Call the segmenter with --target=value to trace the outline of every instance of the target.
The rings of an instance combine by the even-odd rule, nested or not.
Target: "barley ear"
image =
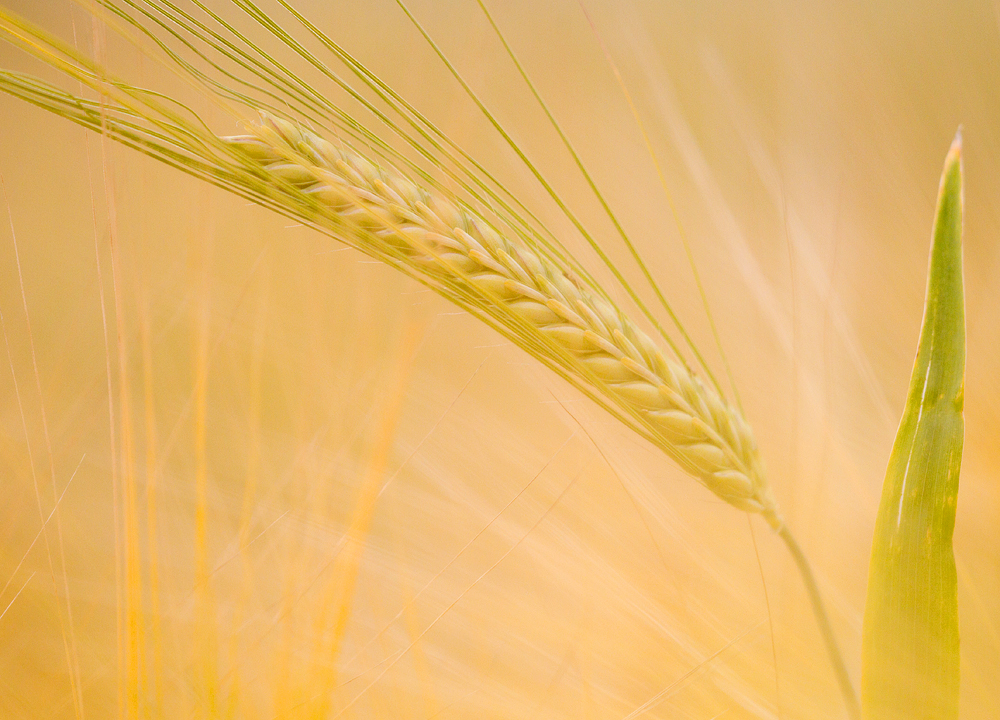
[[[577,279],[553,258],[514,234],[502,234],[473,209],[421,187],[398,170],[372,162],[353,151],[340,148],[300,126],[264,114],[251,135],[224,138],[281,191],[297,200],[309,219],[333,232],[335,236],[373,256],[402,262],[452,291],[449,298],[488,314],[509,330],[509,336],[530,352],[541,356],[583,385],[593,388],[629,417],[669,456],[720,498],[744,511],[761,513],[776,530],[781,524],[776,503],[766,483],[752,432],[741,414],[681,363],[665,356],[655,342],[595,289]]]

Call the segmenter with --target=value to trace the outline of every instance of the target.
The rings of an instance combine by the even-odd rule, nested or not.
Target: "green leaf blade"
[[[958,716],[959,674],[959,638],[956,569],[952,543],[964,433],[963,415],[965,352],[964,286],[962,266],[962,224],[963,208],[961,139],[957,136],[946,159],[937,202],[923,323],[906,403],[888,465],[873,541],[863,633],[862,709],[865,720],[952,720]]]

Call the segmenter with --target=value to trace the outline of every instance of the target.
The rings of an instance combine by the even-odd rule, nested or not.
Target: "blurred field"
[[[4,190],[0,248],[0,302],[4,339],[0,376],[0,710],[2,718],[203,717],[274,718],[627,718],[655,697],[643,718],[841,718],[844,714],[802,586],[786,554],[764,524],[725,505],[523,353],[419,285],[324,238],[5,96],[0,98],[0,169]],[[507,0],[490,8],[716,371],[725,373],[657,173],[602,50],[606,46],[638,108],[697,261],[735,380],[786,517],[815,564],[856,683],[870,540],[881,482],[909,377],[921,314],[933,206],[941,163],[958,124],[965,134],[968,348],[965,456],[957,524],[965,719],[1000,717],[1000,380],[1000,74],[1000,6],[989,3],[585,2],[599,41],[578,2]],[[587,257],[578,240],[390,0],[360,4],[296,0],[295,5],[426,112]],[[641,278],[474,3],[423,1],[411,7],[485,101],[638,283]],[[104,51],[117,73],[185,96],[221,134],[239,131],[235,123],[127,43],[113,39]],[[92,50],[92,22],[72,3],[4,0],[5,6]],[[0,65],[56,76],[2,44]]]

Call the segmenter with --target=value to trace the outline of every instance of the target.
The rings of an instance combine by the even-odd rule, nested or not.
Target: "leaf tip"
[[[946,164],[950,164],[952,162],[961,160],[962,152],[963,140],[962,136],[963,132],[963,128],[960,124],[952,143],[946,160]]]
[[[954,206],[958,211],[955,218],[959,224],[957,240],[960,246],[961,240],[961,219],[964,203],[963,180],[964,171],[962,154],[963,148],[963,127],[960,125],[952,142],[944,164],[944,168],[941,174],[938,201],[938,217],[935,222],[935,233],[938,228],[938,223],[943,220],[941,214],[945,208]]]

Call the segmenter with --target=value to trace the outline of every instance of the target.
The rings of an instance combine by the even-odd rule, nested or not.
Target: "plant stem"
[[[786,524],[776,517],[777,523],[772,523],[777,533],[784,541],[796,563],[810,599],[815,617],[823,638],[849,715],[852,720],[861,720],[860,707],[856,692],[852,684],[842,655],[838,646],[813,572],[807,558]]]

